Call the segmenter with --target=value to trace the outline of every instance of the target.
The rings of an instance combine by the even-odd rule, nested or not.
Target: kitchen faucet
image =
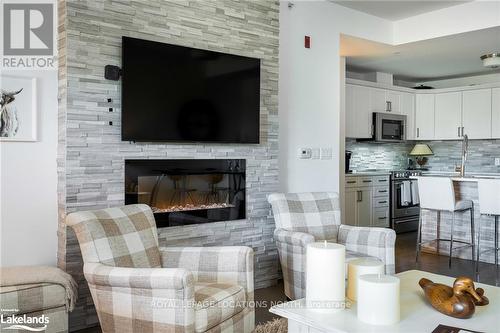
[[[460,177],[464,177],[465,175],[465,166],[467,158],[468,150],[468,138],[467,134],[464,134],[462,138],[462,155],[461,166],[459,167]]]

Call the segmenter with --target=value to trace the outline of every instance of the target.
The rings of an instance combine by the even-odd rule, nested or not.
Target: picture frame
[[[0,142],[37,142],[37,79],[29,77],[21,76],[2,75],[0,78],[1,102],[0,117]]]

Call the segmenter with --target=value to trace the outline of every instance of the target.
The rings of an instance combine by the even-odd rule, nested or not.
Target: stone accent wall
[[[279,5],[277,1],[182,1],[178,0],[118,1],[100,0],[60,1],[59,19],[60,95],[61,105],[59,109],[59,196],[60,216],[58,264],[76,277],[80,295],[75,311],[70,316],[70,329],[74,330],[94,325],[97,319],[90,295],[82,274],[82,261],[77,241],[72,231],[66,229],[62,223],[67,213],[75,211],[117,206],[124,204],[124,159],[224,158],[247,159],[247,220],[226,222],[158,230],[161,245],[211,246],[216,245],[245,245],[253,247],[255,254],[255,277],[256,289],[272,285],[281,277],[277,253],[272,236],[274,225],[266,199],[267,194],[278,190],[278,77]],[[130,143],[120,141],[120,83],[103,79],[104,65],[121,65],[121,35],[258,58],[262,59],[261,76],[261,143],[257,145],[223,145]]]

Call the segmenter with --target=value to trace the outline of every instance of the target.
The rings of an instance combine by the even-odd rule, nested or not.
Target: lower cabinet
[[[346,177],[346,182],[344,206],[344,223],[348,225],[367,227],[389,227],[389,176],[377,176],[367,177],[363,176],[353,177]]]

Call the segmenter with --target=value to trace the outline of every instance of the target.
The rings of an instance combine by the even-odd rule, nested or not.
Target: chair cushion
[[[307,233],[312,235],[317,239],[336,239],[341,220],[340,215],[340,205],[337,193],[329,192],[308,192],[304,193],[291,193],[287,194],[279,193],[270,194],[267,200],[271,203],[274,217],[277,228],[281,228],[287,230]]]
[[[213,283],[198,283],[195,283],[195,332],[204,332],[237,314],[244,308],[246,299],[244,288],[238,285]]]
[[[151,208],[146,205],[139,204],[93,211],[74,212],[67,217],[67,224],[72,226],[78,238],[84,261],[89,262],[99,262],[108,266],[138,268],[156,268],[161,267],[161,262],[155,220]]]
[[[474,203],[470,200],[460,200],[455,203],[455,210],[466,210],[472,208],[473,204]]]
[[[36,284],[27,284],[21,285],[0,287],[0,310],[6,314],[23,314],[36,311],[40,311],[61,306],[65,306],[66,302],[66,293],[64,287],[58,284],[42,283]]]

